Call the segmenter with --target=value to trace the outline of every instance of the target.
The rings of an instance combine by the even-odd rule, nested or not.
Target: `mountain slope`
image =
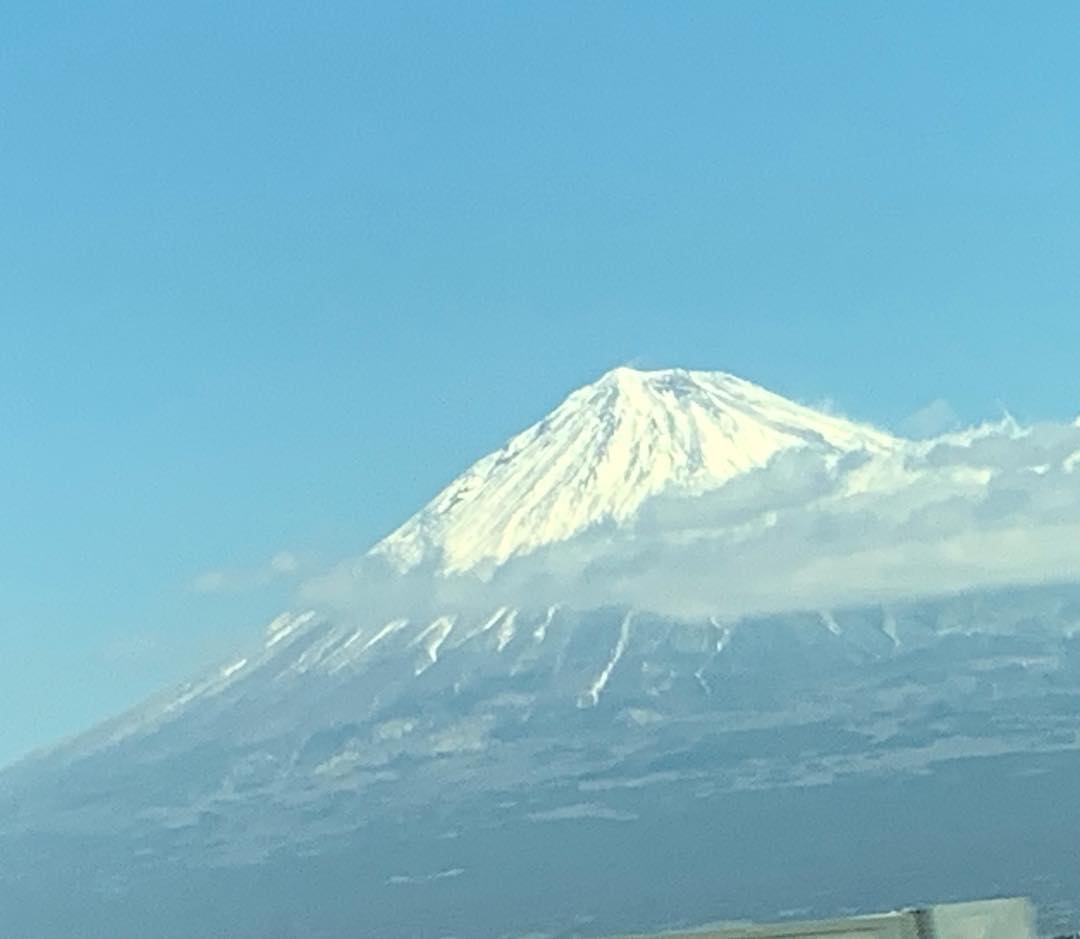
[[[900,442],[881,431],[807,408],[729,374],[676,369],[646,372],[620,367],[569,396],[553,413],[510,440],[502,449],[480,460],[372,551],[403,571],[429,561],[448,573],[498,563],[541,546],[564,540],[600,522],[626,522],[648,498],[666,490],[694,494],[714,489],[741,473],[762,466],[779,452],[802,446],[840,453],[858,450],[880,453],[895,449]]]

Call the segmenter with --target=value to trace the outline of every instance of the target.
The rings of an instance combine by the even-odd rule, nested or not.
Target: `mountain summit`
[[[718,487],[735,476],[765,464],[778,452],[795,447],[811,446],[840,453],[861,450],[880,452],[893,449],[899,441],[876,429],[808,408],[727,373],[670,369],[645,372],[620,366],[573,393],[551,414],[511,439],[503,448],[483,458],[371,551],[403,571],[430,561],[449,574],[501,562],[544,545],[565,540],[600,522],[626,522],[648,498],[666,490],[692,494]]]

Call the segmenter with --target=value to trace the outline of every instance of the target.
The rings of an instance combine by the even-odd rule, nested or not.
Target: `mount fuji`
[[[459,571],[502,562],[546,544],[563,541],[603,521],[628,522],[649,498],[666,491],[699,495],[766,463],[780,452],[797,447],[813,447],[836,455],[857,450],[880,454],[897,449],[899,442],[883,432],[806,408],[729,374],[675,370],[645,372],[619,367],[571,395],[555,411],[473,466],[410,520],[372,549],[405,570],[437,555],[444,571]]]
[[[1070,782],[1080,765],[1080,575],[1072,546],[1080,529],[1080,426],[996,424],[920,442],[803,406],[725,373],[618,368],[569,396],[556,410],[468,469],[414,516],[363,555],[307,585],[307,608],[277,616],[258,643],[185,685],[0,772],[0,918],[12,936],[219,936],[560,937],[759,915],[900,905],[1003,890],[1036,894],[1057,925],[1070,919],[1080,822]],[[1015,852],[1017,830],[1038,850]]]

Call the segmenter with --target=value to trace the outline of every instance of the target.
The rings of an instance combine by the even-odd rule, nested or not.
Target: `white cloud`
[[[192,589],[199,593],[209,593],[225,591],[229,589],[231,581],[231,575],[221,570],[211,570],[200,573],[192,582]]]
[[[288,551],[281,551],[274,555],[269,562],[269,567],[274,573],[283,574],[291,574],[296,572],[300,566],[300,562],[294,554]]]
[[[762,469],[747,474],[706,495],[693,498],[657,497],[644,507],[632,529],[601,528],[508,562],[487,580],[467,575],[439,576],[430,568],[399,576],[375,559],[363,557],[304,585],[306,598],[357,614],[406,615],[502,605],[622,606],[680,616],[737,616],[751,613],[825,607],[1013,584],[1080,579],[1080,451],[1080,428],[1074,425],[1039,425],[1026,429],[1007,422],[910,446],[900,457],[834,459],[809,449],[783,453]]]
[[[276,581],[293,578],[302,573],[307,563],[291,551],[280,551],[262,564],[251,568],[212,569],[202,572],[192,580],[190,587],[195,593],[213,593],[244,592],[268,586]]]
[[[912,414],[905,420],[902,427],[903,431],[913,438],[920,439],[928,438],[940,435],[958,428],[961,424],[960,417],[949,402],[940,398],[929,403]]]

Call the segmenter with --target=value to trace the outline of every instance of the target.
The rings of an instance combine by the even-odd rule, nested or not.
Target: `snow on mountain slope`
[[[601,521],[625,522],[650,497],[669,489],[690,495],[716,488],[741,473],[764,465],[776,454],[789,448],[811,446],[838,453],[862,450],[877,454],[897,449],[900,441],[878,430],[802,406],[727,373],[675,369],[645,372],[621,366],[571,394],[555,411],[470,468],[413,517],[371,550],[403,571],[429,561],[448,573],[472,569],[566,539]]]

